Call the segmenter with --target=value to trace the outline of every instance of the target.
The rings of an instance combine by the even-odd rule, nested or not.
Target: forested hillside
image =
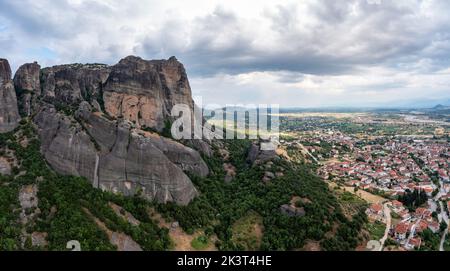
[[[251,143],[245,140],[226,141],[226,147],[230,152],[230,162],[237,168],[237,174],[233,181],[229,183],[223,181],[225,173],[222,167],[222,163],[217,152],[214,158],[205,159],[213,172],[212,176],[206,178],[192,177],[195,184],[201,192],[200,196],[187,206],[183,207],[172,204],[158,205],[160,211],[170,217],[178,221],[186,231],[191,232],[198,228],[206,228],[208,232],[214,232],[218,237],[217,247],[223,250],[247,249],[233,241],[233,223],[255,212],[262,217],[264,230],[259,249],[264,250],[283,250],[302,249],[308,241],[319,241],[323,250],[352,250],[360,243],[358,239],[359,233],[363,225],[367,220],[364,205],[358,206],[357,211],[350,220],[343,214],[340,203],[324,182],[312,173],[310,165],[298,163],[277,157],[272,161],[263,165],[249,165],[246,161],[247,152]],[[297,208],[304,208],[306,215],[301,217],[287,215],[280,211],[280,206],[292,202],[293,199],[301,199],[294,202]],[[282,176],[275,178],[269,182],[260,181],[267,172],[283,172]]]
[[[145,212],[148,203],[138,197],[124,197],[96,189],[85,179],[80,177],[64,176],[56,173],[48,167],[39,151],[40,143],[31,124],[23,120],[20,126],[15,131],[0,135],[0,146],[2,154],[12,159],[17,159],[17,164],[12,170],[12,176],[1,176],[0,195],[0,250],[32,250],[36,249],[65,250],[67,242],[71,240],[79,240],[82,250],[114,250],[118,248],[109,242],[107,234],[99,228],[92,216],[102,221],[110,231],[122,232],[128,235],[139,244],[143,250],[162,250],[170,248],[170,242],[166,229],[161,229],[151,220]],[[109,206],[110,201],[118,204],[140,221],[138,226],[132,225],[116,214]],[[26,189],[38,192],[27,199]],[[27,204],[27,200],[31,202],[38,201],[38,205]],[[18,198],[26,198],[21,203]],[[22,190],[25,196],[20,195]]]
[[[164,204],[143,200],[139,195],[128,197],[95,189],[85,178],[59,175],[49,168],[39,151],[40,144],[32,124],[22,119],[20,126],[12,132],[0,135],[0,147],[2,154],[14,164],[11,175],[1,177],[0,194],[0,250],[26,249],[65,250],[68,240],[79,240],[83,250],[113,250],[118,249],[111,232],[123,234],[132,239],[141,250],[160,250],[173,249],[173,241],[169,236],[167,228],[162,227],[149,214],[149,208],[155,209],[168,221],[177,221],[187,235],[200,230],[204,234],[200,240],[211,242],[220,250],[290,250],[303,249],[309,242],[317,242],[322,250],[353,250],[360,242],[359,233],[366,220],[363,208],[358,208],[351,219],[343,213],[340,201],[322,180],[312,173],[309,165],[289,160],[278,156],[266,162],[253,164],[246,159],[252,143],[247,140],[226,141],[215,145],[213,157],[204,157],[212,173],[207,177],[190,176],[200,193],[188,206],[182,206],[171,203]],[[223,150],[227,151],[226,161],[234,167],[235,173],[231,181],[224,181],[225,176]],[[289,203],[304,211],[302,215],[285,214],[281,207]],[[120,214],[114,211],[112,204],[123,207]],[[130,214],[138,223],[126,219],[125,214]],[[262,181],[266,175],[274,176],[268,181]]]

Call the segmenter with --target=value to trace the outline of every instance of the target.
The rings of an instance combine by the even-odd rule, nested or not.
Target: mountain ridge
[[[0,131],[7,132],[17,127],[21,117],[29,117],[37,128],[42,143],[41,151],[48,163],[59,173],[86,177],[96,187],[109,191],[120,192],[126,195],[141,193],[147,199],[162,202],[172,201],[184,205],[190,202],[198,193],[194,186],[185,172],[205,177],[209,172],[208,167],[196,150],[159,135],[172,120],[170,110],[176,104],[183,103],[193,109],[194,105],[186,72],[182,64],[174,57],[164,60],[147,60],[134,56],[128,56],[111,66],[102,64],[68,64],[49,67],[41,69],[38,63],[28,63],[19,67],[13,79],[7,59],[1,61],[1,80],[0,85],[3,99],[0,103]],[[202,141],[191,144],[208,153],[208,144]]]

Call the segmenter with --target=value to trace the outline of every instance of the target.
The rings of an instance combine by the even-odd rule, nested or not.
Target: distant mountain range
[[[363,107],[349,107],[351,106],[345,107],[346,106],[338,107],[313,107],[309,108],[299,107],[288,107],[280,109],[280,113],[305,112],[327,112],[338,113],[367,112],[404,111],[416,110],[417,111],[439,111],[450,110],[450,105],[439,104],[434,106],[412,106],[414,105],[407,106],[395,106]]]
[[[445,106],[447,105],[438,104],[440,105],[437,105],[431,109],[438,110],[446,110],[450,109],[450,106]]]

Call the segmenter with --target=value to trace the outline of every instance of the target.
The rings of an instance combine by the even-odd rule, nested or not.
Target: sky
[[[202,97],[203,104],[278,104],[282,107],[426,107],[438,104],[450,104],[450,15],[450,0],[368,0],[328,1],[299,0],[293,1],[239,0],[168,0],[164,1],[142,0],[39,0],[0,0],[0,58],[7,58],[14,70],[24,63],[38,61],[43,67],[66,63],[104,63],[113,65],[128,55],[136,55],[146,59],[166,59],[173,55],[183,63],[187,71],[194,96]]]

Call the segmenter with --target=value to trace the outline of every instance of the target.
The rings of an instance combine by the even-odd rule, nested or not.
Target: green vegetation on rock
[[[22,173],[15,177],[9,176],[1,177],[0,196],[0,249],[11,250],[20,249],[20,225],[16,222],[18,217],[18,191],[21,186],[29,184],[38,184],[38,194],[40,214],[32,224],[26,226],[28,232],[44,232],[48,234],[48,250],[66,250],[66,243],[71,240],[78,240],[81,244],[81,250],[116,250],[115,246],[110,243],[105,232],[101,230],[86,210],[106,225],[109,230],[125,233],[140,245],[145,250],[164,250],[169,248],[171,243],[169,238],[167,229],[161,229],[151,220],[146,212],[149,203],[137,197],[125,197],[95,189],[85,178],[72,176],[64,176],[56,173],[48,167],[39,151],[40,147],[39,141],[34,134],[34,130],[29,123],[23,123],[20,127],[10,133],[0,135],[0,148],[12,151],[19,162],[17,171]],[[140,222],[139,226],[132,225],[117,215],[109,206],[110,201],[116,203],[132,214]],[[25,147],[18,143],[22,139],[27,139],[29,144]]]

